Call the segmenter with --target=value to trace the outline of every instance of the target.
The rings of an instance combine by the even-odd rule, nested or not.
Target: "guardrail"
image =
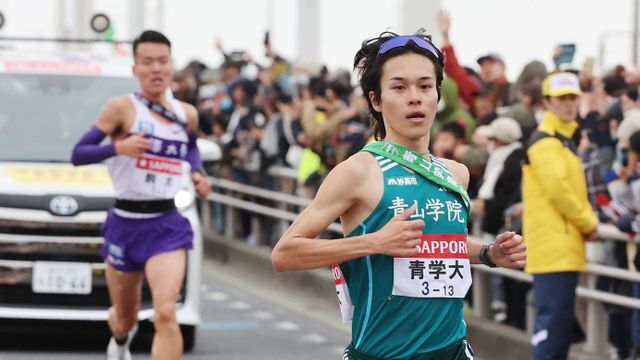
[[[270,190],[215,177],[210,178],[216,190],[200,203],[203,231],[214,231],[212,224],[214,203],[224,205],[224,214],[214,214],[225,218],[224,235],[229,240],[238,238],[233,225],[238,222],[237,210],[241,209],[261,216],[253,216],[251,224],[253,234],[260,235],[256,240],[257,245],[271,246],[275,243],[273,239],[266,238],[264,229],[276,222],[276,227],[269,232],[277,241],[303,208],[309,205],[311,200],[293,195],[296,187],[296,174],[293,169],[274,167],[267,172],[276,180],[278,190]],[[640,311],[640,299],[603,291],[596,288],[597,279],[601,276],[631,282],[640,282],[640,273],[595,263],[588,262],[586,274],[586,284],[578,286],[576,291],[577,297],[587,302],[587,318],[586,341],[583,351],[596,358],[604,359],[608,357],[608,314],[603,304],[615,305]],[[490,306],[492,298],[490,280],[491,275],[497,275],[525,282],[532,283],[532,276],[521,271],[486,267],[481,265],[473,265],[473,311],[476,316],[488,320],[493,318]],[[601,239],[629,242],[629,236],[621,232],[612,225],[600,224],[598,229]],[[532,330],[533,306],[529,303],[527,332],[531,334]],[[342,228],[340,224],[334,223],[327,230],[342,237]],[[471,237],[475,239],[479,239],[476,227]],[[264,203],[255,203],[258,198]]]

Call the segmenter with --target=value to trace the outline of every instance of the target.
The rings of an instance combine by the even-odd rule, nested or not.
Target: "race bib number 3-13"
[[[394,258],[394,282],[392,295],[423,298],[464,298],[472,283],[467,245],[467,234],[423,234],[421,244],[419,248],[419,253],[409,258]]]

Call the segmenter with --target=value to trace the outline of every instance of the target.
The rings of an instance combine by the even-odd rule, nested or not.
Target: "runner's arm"
[[[106,136],[114,134],[123,122],[124,116],[124,103],[127,99],[123,97],[117,97],[111,99],[102,110],[94,126],[86,132],[75,146],[72,152],[71,159],[71,163],[76,166],[98,163],[117,154],[116,143],[112,142],[100,146],[100,144]]]
[[[191,178],[197,194],[202,197],[206,197],[211,191],[212,187],[210,182],[206,176],[197,144],[198,133],[198,122],[199,120],[198,113],[195,107],[190,104],[182,102],[181,103],[185,110],[187,117],[187,133],[188,137],[187,152],[185,159],[191,166]]]
[[[203,165],[199,151],[197,147],[197,142],[198,134],[197,136],[198,124],[198,114],[196,109],[190,104],[182,102],[184,108],[187,115],[187,133],[189,140],[187,149],[186,160],[191,166],[191,172],[203,172]]]
[[[453,176],[456,181],[466,190],[468,188],[469,178],[470,177],[468,168],[465,165],[452,160],[442,159]],[[469,258],[472,263],[481,263],[479,256],[480,251],[482,244],[467,237],[467,247]]]
[[[504,232],[497,236],[494,244],[490,245],[488,254],[491,261],[498,266],[508,268],[523,268],[526,263],[526,244],[522,241],[522,237],[514,232]],[[449,170],[457,181],[466,189],[469,182],[469,172],[466,166],[460,163],[450,160],[443,159],[446,163]],[[482,263],[479,256],[483,244],[468,237],[467,238],[467,247],[469,258],[472,263]]]
[[[364,185],[372,168],[365,163],[357,161],[358,154],[335,167],[323,182],[314,200],[296,219],[277,244],[272,253],[272,263],[276,271],[288,271],[313,269],[373,254],[385,254],[403,256],[409,256],[418,253],[416,246],[420,243],[421,230],[425,223],[421,220],[405,221],[416,209],[412,207],[393,219],[377,232],[363,235],[337,239],[314,239],[334,221],[367,196],[371,196]],[[364,153],[360,156],[370,156]]]
[[[307,208],[298,216],[276,245],[272,253],[272,263],[276,271],[306,270],[327,266],[336,262],[341,262],[373,254],[373,250],[369,240],[372,235],[367,235],[338,239],[314,239],[332,223],[356,203],[358,195],[358,182],[363,181],[367,171],[350,159],[338,165],[330,172],[322,183],[315,198]]]

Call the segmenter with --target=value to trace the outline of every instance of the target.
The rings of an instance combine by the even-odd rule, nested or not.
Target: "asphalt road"
[[[203,282],[201,291],[203,323],[198,328],[195,349],[183,359],[219,359],[223,360],[258,359],[276,359],[280,360],[295,359],[338,359],[350,338],[350,327],[341,323],[337,304],[328,304],[324,301],[310,297],[269,281],[267,277],[256,274],[211,260],[206,260],[203,265]],[[107,339],[102,338],[86,339],[81,338],[69,339],[64,334],[33,337],[26,342],[4,339],[0,353],[0,359],[38,360],[43,359],[69,360],[74,359],[104,359]],[[148,352],[134,352],[134,359],[150,359]]]

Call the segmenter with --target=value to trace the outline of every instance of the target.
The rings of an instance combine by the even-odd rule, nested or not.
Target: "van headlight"
[[[180,189],[177,193],[174,198],[174,200],[175,204],[178,209],[178,210],[183,211],[187,209],[194,203],[194,198],[195,200],[194,194],[184,189]]]

